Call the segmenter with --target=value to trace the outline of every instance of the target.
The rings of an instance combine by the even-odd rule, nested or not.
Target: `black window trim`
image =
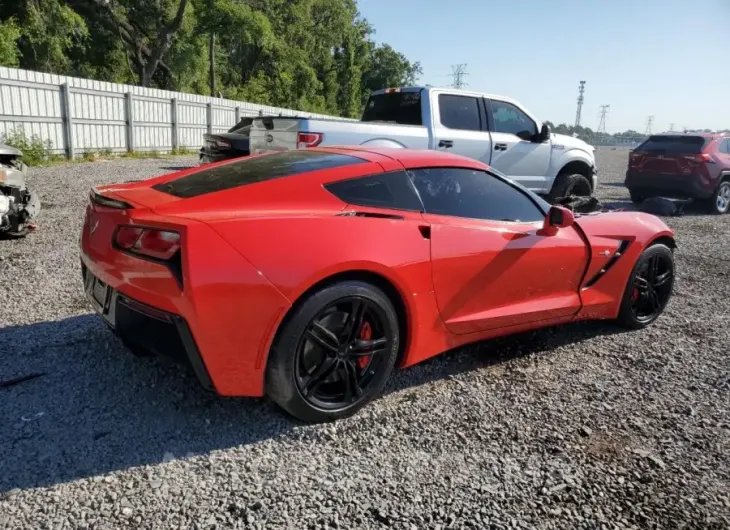
[[[536,136],[528,140],[524,140],[520,138],[513,134],[515,136],[521,140],[521,141],[534,142],[536,137],[538,137],[540,133],[540,130],[537,126],[537,122],[515,104],[511,102],[502,100],[495,98],[485,98],[491,117],[491,121],[492,129],[490,129],[490,132],[496,132],[496,123],[494,119],[494,111],[492,105],[493,102],[497,102],[513,106],[514,107],[525,115],[534,125],[536,132]],[[510,133],[499,133],[502,134],[512,134]]]
[[[446,91],[437,93],[436,97],[439,111],[439,126],[449,130],[455,131],[476,132],[489,132],[487,117],[485,114],[485,110],[480,103],[481,97],[476,95],[457,94]],[[479,119],[479,129],[477,130],[453,128],[446,125],[442,122],[441,107],[441,102],[440,100],[441,96],[465,97],[468,98],[475,99],[477,104]]]
[[[333,195],[338,199],[352,207],[409,212],[421,213],[425,213],[425,209],[421,197],[407,173],[408,169],[394,169],[396,170],[386,171],[378,173],[370,173],[363,175],[330,181],[323,183],[322,188],[327,192]],[[347,201],[341,198],[328,188],[328,186],[336,184],[373,178],[396,174],[403,173],[410,188],[412,190],[420,205],[420,209],[416,210],[408,208],[389,206],[359,204]]]
[[[479,171],[496,178],[506,184],[525,197],[546,217],[549,210],[545,210],[532,196],[517,186],[505,176],[492,168],[487,169],[459,166],[439,166],[419,166],[406,168],[405,172],[421,169],[439,169],[456,170]],[[507,221],[465,217],[456,215],[440,214],[427,212],[420,194],[413,183],[412,179],[408,179],[414,189],[423,208],[423,214],[470,220],[488,223],[497,223],[517,225],[532,224],[538,223],[540,221],[525,222],[527,221]]]

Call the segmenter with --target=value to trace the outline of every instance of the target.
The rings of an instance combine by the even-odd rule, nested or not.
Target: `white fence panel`
[[[242,117],[272,115],[318,117],[339,119],[343,118],[199,95],[160,90],[9,68],[0,67],[0,137],[19,129],[28,137],[35,136],[50,143],[53,151],[72,157],[81,152],[101,150],[123,151],[144,150],[168,151],[177,148],[199,148],[206,132],[225,132]]]

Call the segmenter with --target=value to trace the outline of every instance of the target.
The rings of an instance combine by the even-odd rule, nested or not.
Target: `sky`
[[[599,105],[610,104],[605,129],[611,133],[632,129],[644,133],[648,116],[654,115],[652,132],[668,131],[672,122],[675,129],[730,129],[730,0],[358,0],[360,12],[374,27],[376,42],[389,44],[412,61],[419,61],[424,72],[418,84],[450,85],[452,65],[466,63],[468,89],[511,97],[519,101],[541,120],[571,124],[575,122],[579,81],[586,80],[581,125],[595,129],[599,126]]]

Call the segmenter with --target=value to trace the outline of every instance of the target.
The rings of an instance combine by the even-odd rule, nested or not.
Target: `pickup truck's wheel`
[[[551,191],[548,196],[548,202],[555,203],[558,199],[572,195],[577,196],[590,197],[592,194],[592,188],[591,183],[588,178],[581,174],[573,174],[566,172],[558,175]]]

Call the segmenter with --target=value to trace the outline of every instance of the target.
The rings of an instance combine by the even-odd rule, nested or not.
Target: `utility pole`
[[[647,136],[651,135],[653,121],[654,119],[654,115],[649,115],[647,118],[647,122],[645,131],[645,135]]]
[[[582,109],[584,101],[584,94],[586,81],[580,81],[579,88],[579,94],[577,102],[577,109],[575,121],[575,128],[578,128],[580,126]]]
[[[596,133],[601,133],[606,134],[606,119],[608,112],[610,108],[610,105],[606,104],[600,106],[600,115],[598,128]]]
[[[460,89],[468,84],[464,82],[463,78],[469,74],[466,71],[466,64],[452,65],[452,76],[454,80],[452,86],[453,88]]]

